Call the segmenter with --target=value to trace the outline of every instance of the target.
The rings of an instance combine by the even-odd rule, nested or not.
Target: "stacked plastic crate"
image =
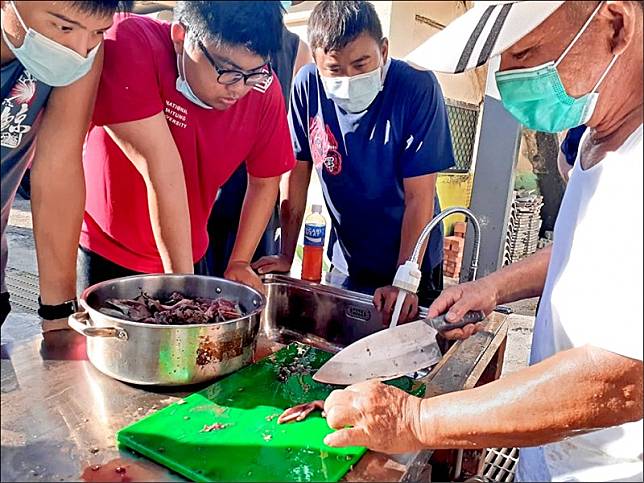
[[[504,261],[505,265],[518,261],[532,254],[537,250],[539,243],[539,234],[542,222],[540,214],[543,203],[543,197],[532,192],[522,192],[514,191],[511,212],[506,241]]]

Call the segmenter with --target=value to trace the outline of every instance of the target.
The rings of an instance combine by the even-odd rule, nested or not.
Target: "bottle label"
[[[326,227],[318,225],[313,225],[305,224],[304,241],[304,246],[322,247],[324,246],[325,236],[325,231]]]

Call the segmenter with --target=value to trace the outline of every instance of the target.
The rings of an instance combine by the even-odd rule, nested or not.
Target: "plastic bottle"
[[[320,283],[322,275],[323,254],[326,230],[326,221],[322,213],[322,205],[312,205],[312,213],[306,217],[305,222],[303,257],[301,279]]]

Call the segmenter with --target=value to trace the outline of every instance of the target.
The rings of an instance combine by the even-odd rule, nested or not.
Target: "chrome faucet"
[[[471,220],[474,231],[474,236],[472,256],[468,277],[469,282],[475,280],[477,275],[480,250],[480,225],[478,220],[474,214],[468,209],[463,207],[452,207],[441,212],[432,219],[424,228],[420,235],[409,260],[417,265],[423,244],[429,236],[432,231],[442,220],[451,215],[459,213],[464,215]]]
[[[472,222],[474,229],[474,237],[473,250],[469,274],[469,281],[475,280],[477,274],[480,246],[480,225],[474,214],[468,209],[461,207],[452,207],[441,212],[428,223],[422,231],[417,241],[411,256],[405,263],[399,266],[393,281],[392,286],[399,289],[390,324],[390,327],[395,327],[398,321],[403,303],[407,294],[413,293],[417,293],[420,283],[422,275],[418,262],[423,244],[433,229],[445,218],[453,214],[460,213],[466,215]]]

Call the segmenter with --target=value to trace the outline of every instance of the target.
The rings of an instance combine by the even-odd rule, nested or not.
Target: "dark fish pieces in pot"
[[[173,292],[167,300],[154,299],[143,292],[134,299],[108,299],[99,311],[109,316],[123,318],[136,322],[164,325],[181,325],[214,323],[237,319],[244,316],[243,312],[238,303],[222,298],[215,299],[197,298],[189,298],[178,292]]]

